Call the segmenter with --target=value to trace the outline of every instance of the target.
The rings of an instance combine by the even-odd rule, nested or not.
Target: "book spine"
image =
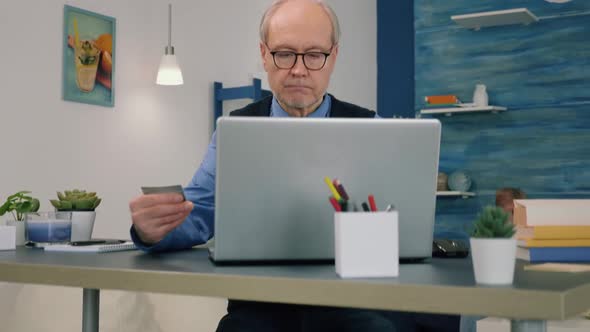
[[[530,227],[545,226],[590,226],[590,199],[524,199],[524,200],[514,200],[514,223],[518,225]]]
[[[535,239],[590,239],[590,226],[538,226],[532,228],[532,237]]]
[[[537,239],[527,239],[521,242],[526,247],[590,247],[590,239],[545,239],[541,240]]]
[[[590,262],[590,247],[573,247],[569,248],[529,248],[530,258],[530,262]]]
[[[442,103],[440,104],[427,104],[423,107],[430,109],[443,108],[451,108],[458,107],[456,103],[452,103],[448,104],[446,103]]]
[[[425,98],[425,102],[429,104],[455,104],[460,103],[459,99],[454,95],[436,95],[434,96],[426,96]]]

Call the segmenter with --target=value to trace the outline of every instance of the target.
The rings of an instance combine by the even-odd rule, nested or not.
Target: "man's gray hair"
[[[268,30],[268,26],[270,19],[279,8],[281,6],[285,3],[293,0],[275,0],[269,7],[265,12],[263,16],[260,23],[260,38],[263,43],[267,44]],[[338,45],[341,33],[338,19],[336,14],[332,8],[323,0],[307,0],[316,3],[321,6],[329,17],[331,21],[332,25],[332,31],[331,40],[334,45]]]

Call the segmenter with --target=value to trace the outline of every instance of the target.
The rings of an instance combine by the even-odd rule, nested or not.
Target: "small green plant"
[[[471,234],[472,237],[477,238],[511,238],[515,233],[515,226],[509,221],[509,216],[501,207],[488,206],[480,213],[474,224],[474,228]]]
[[[57,193],[58,200],[50,200],[51,204],[59,211],[94,211],[98,207],[101,202],[101,198],[99,198],[95,192],[87,192],[84,190],[75,189],[70,191],[66,190],[64,193],[58,192]]]
[[[0,208],[0,216],[2,216],[8,212],[11,212],[16,221],[24,221],[24,214],[30,212],[36,212],[39,210],[40,204],[39,200],[28,195],[26,195],[32,193],[29,191],[20,191],[8,197],[6,201]]]

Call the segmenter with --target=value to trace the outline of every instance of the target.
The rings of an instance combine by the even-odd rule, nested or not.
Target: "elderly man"
[[[230,114],[244,116],[297,117],[376,117],[376,112],[340,101],[326,92],[338,55],[340,31],[336,15],[328,5],[318,0],[284,0],[274,2],[265,12],[260,25],[260,52],[273,96],[251,104]],[[216,139],[214,134],[203,162],[185,191],[186,203],[179,194],[141,195],[130,202],[133,223],[131,234],[134,241],[141,249],[150,252],[184,249],[203,243],[213,237],[216,162],[215,157]],[[395,331],[392,320],[379,311],[293,305],[230,300],[227,315],[219,322],[218,332],[244,331]]]
[[[306,0],[275,1],[266,11],[260,24],[260,51],[273,96],[251,104],[242,109],[234,111],[231,115],[240,115],[282,117],[376,117],[375,112],[341,101],[326,93],[330,78],[338,55],[340,30],[336,16],[330,7],[320,1]],[[139,196],[130,202],[133,225],[131,232],[133,239],[144,249],[154,251],[188,248],[197,244],[207,242],[213,235],[215,163],[216,138],[214,134],[203,162],[185,191],[187,201],[183,203],[180,195],[168,194]]]

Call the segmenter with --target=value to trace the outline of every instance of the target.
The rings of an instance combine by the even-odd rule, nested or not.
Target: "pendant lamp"
[[[156,83],[159,85],[183,85],[183,79],[181,70],[174,52],[174,48],[171,44],[171,35],[172,15],[171,13],[173,5],[169,4],[169,21],[168,40],[168,44],[165,48],[165,54],[162,56],[158,71]]]

